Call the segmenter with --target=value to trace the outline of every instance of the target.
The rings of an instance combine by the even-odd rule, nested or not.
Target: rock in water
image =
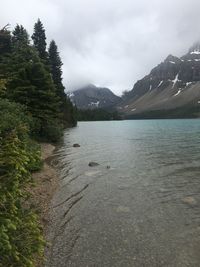
[[[190,205],[196,205],[197,203],[197,202],[193,197],[189,196],[187,198],[186,196],[183,200],[182,198],[183,203]]]
[[[95,162],[89,162],[88,166],[93,167],[100,165],[99,164]]]
[[[73,144],[73,147],[79,147],[81,146],[77,143]]]

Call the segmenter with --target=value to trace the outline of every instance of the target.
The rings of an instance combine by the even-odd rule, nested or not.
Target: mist
[[[107,87],[113,90],[116,94],[120,95],[123,90],[131,89],[136,81],[149,73],[152,68],[166,58],[169,53],[178,56],[183,55],[195,41],[200,40],[200,2],[197,0],[178,0],[174,1],[170,0],[154,0],[150,1],[144,0],[137,1],[127,0],[111,0],[107,1],[103,0],[31,0],[27,1],[23,0],[16,1],[12,0],[1,4],[1,10],[0,23],[1,27],[9,23],[13,29],[17,23],[23,25],[28,31],[31,36],[34,24],[39,17],[43,23],[49,41],[54,38],[58,45],[63,64],[63,79],[65,87],[69,90],[88,83],[93,83],[99,86]]]

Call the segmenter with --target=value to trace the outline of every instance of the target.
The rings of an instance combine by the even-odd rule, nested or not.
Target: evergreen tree
[[[46,37],[45,30],[41,21],[38,19],[34,26],[34,32],[32,36],[32,41],[33,39],[34,46],[37,50],[41,59],[46,60],[47,60],[46,43]]]
[[[15,45],[28,45],[29,43],[29,37],[27,32],[25,28],[21,25],[19,25],[17,24],[13,32],[12,33],[12,44]]]
[[[61,90],[63,94],[62,76],[62,69],[61,69],[63,64],[60,57],[57,46],[54,40],[53,39],[50,43],[48,52],[49,54],[49,62],[50,64],[52,77],[55,85],[61,89]]]
[[[59,136],[54,137],[50,136],[53,129],[56,135],[60,135],[60,130],[62,127],[62,125],[58,126],[58,123],[61,116],[59,112],[59,105],[60,105],[58,97],[56,96],[55,87],[52,80],[50,73],[47,72],[44,65],[40,60],[37,54],[32,47],[28,46],[20,50],[18,48],[13,51],[11,59],[9,64],[10,66],[11,73],[9,81],[7,85],[7,97],[11,100],[19,103],[25,105],[32,116],[35,120],[35,128],[34,130],[36,135],[44,138],[47,137],[53,141]],[[58,128],[58,132],[55,132],[54,126]],[[47,131],[51,125],[51,130]]]
[[[5,53],[9,53],[11,50],[11,35],[9,29],[8,31],[8,26],[10,25],[7,25],[1,29],[0,32],[0,56],[4,55]]]
[[[49,55],[49,61],[52,77],[53,80],[56,88],[56,92],[61,101],[60,110],[63,115],[63,121],[65,125],[69,124],[72,125],[76,125],[76,112],[71,101],[67,97],[64,91],[65,89],[62,82],[62,66],[63,64],[58,51],[58,47],[53,39],[50,43],[48,51]]]

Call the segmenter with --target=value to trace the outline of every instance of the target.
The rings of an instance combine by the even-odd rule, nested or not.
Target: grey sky
[[[3,26],[9,22],[13,28],[18,23],[23,25],[32,35],[33,25],[38,17],[42,20],[49,40],[54,38],[58,45],[64,64],[63,69],[65,86],[69,88],[75,84],[80,84],[86,82],[90,82],[100,86],[106,86],[112,89],[115,93],[119,94],[126,89],[131,89],[134,83],[148,73],[156,65],[165,58],[168,54],[172,54],[180,56],[186,52],[193,42],[200,39],[200,0],[141,0],[137,1],[133,0],[17,0],[10,0],[1,2],[0,21],[0,25]]]

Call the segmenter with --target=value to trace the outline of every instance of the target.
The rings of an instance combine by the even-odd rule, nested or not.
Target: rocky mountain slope
[[[194,107],[196,112],[200,106],[200,43],[195,43],[189,50],[187,54],[180,58],[170,55],[160,64],[151,71],[149,75],[146,76],[135,84],[132,90],[126,94],[125,100],[120,103],[117,108],[122,114],[131,117],[138,116],[135,114],[145,114],[145,113],[164,110],[166,112],[171,110],[175,110],[186,107]]]
[[[115,95],[112,91],[107,88],[101,88],[90,84],[82,88],[77,89],[72,92],[69,92],[68,95],[73,103],[77,106],[78,109],[95,109],[99,108],[106,109],[111,108],[116,105],[121,101],[121,98]]]

